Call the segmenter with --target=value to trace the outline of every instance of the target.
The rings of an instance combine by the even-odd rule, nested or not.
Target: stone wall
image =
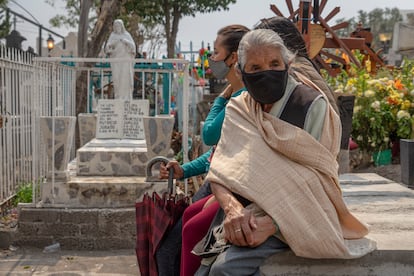
[[[122,249],[130,249],[135,248],[136,231],[135,214],[135,208],[111,208],[107,209],[103,208],[82,209],[66,208],[38,208],[22,207],[20,211],[18,227],[18,231],[15,236],[15,245],[19,245],[32,246],[40,248],[59,242],[63,249],[96,250],[102,249],[103,250],[119,248]]]

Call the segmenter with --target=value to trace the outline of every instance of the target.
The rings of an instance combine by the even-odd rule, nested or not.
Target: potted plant
[[[369,154],[372,154],[375,165],[385,165],[391,163],[391,141],[390,136],[395,130],[395,117],[391,110],[390,106],[387,102],[371,99],[372,95],[368,94],[376,93],[371,90],[367,90],[365,94],[369,96],[363,96],[356,98],[356,102],[352,122],[352,136],[358,145],[359,149]]]
[[[352,66],[348,72],[344,72],[335,78],[328,79],[328,81],[336,93],[350,93],[355,95],[354,109],[352,123],[352,137],[362,152],[372,156],[375,165],[383,165],[391,162],[391,149],[399,144],[399,140],[412,137],[414,106],[414,62],[404,61],[402,67],[393,69],[387,68],[380,69],[375,75],[369,73],[370,69],[365,67],[359,68]]]

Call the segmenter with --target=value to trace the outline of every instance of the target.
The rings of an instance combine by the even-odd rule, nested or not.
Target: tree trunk
[[[174,58],[175,56],[175,40],[176,38],[171,35],[167,40],[167,52],[168,58]]]
[[[85,57],[87,52],[88,46],[88,30],[89,16],[89,12],[92,6],[92,0],[82,0],[80,6],[80,17],[78,29],[78,41],[77,45],[78,51],[78,56],[81,57]]]
[[[175,5],[174,3],[171,7],[167,0],[164,4],[163,8],[165,16],[165,21],[164,26],[166,38],[167,46],[167,54],[168,58],[174,58],[175,56],[175,44],[178,31],[178,27],[180,18],[181,18],[181,13],[179,12],[179,8],[176,3]]]
[[[181,13],[176,10],[178,9],[174,9],[173,14],[170,38],[168,42],[167,40],[167,49],[168,57],[171,58],[175,58],[175,49],[176,39],[178,31],[179,22],[181,18]]]

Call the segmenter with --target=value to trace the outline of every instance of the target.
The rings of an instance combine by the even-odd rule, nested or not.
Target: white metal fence
[[[87,74],[88,92],[87,102],[88,112],[94,112],[96,99],[110,97],[111,69],[108,62],[117,60],[102,59],[58,58],[36,58],[24,52],[0,47],[0,114],[3,119],[3,123],[0,129],[0,204],[12,197],[19,184],[30,182],[34,183],[34,191],[48,174],[47,158],[40,137],[40,116],[76,116],[76,82],[81,74]],[[149,99],[152,107],[152,115],[169,114],[174,106],[171,102],[172,97],[178,99],[179,120],[183,138],[189,137],[188,123],[189,119],[189,62],[181,59],[149,60],[136,59],[134,98]],[[184,162],[188,162],[188,143],[186,139],[183,143]],[[75,156],[75,148],[73,148],[73,159]]]
[[[33,161],[32,149],[33,127],[33,119],[32,102],[34,98],[33,91],[33,56],[27,53],[13,49],[7,49],[1,46],[0,51],[0,115],[2,119],[2,126],[0,129],[0,156],[1,160],[0,167],[0,202],[3,202],[13,195],[18,185],[23,183],[32,181],[37,178]]]

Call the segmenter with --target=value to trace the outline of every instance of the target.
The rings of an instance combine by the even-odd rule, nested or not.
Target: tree
[[[88,44],[88,38],[89,14],[91,8],[93,3],[92,0],[82,0],[80,6],[79,24],[78,27],[78,40],[77,44],[78,50],[78,55],[79,57],[83,57],[87,54]]]
[[[164,26],[165,37],[167,42],[167,54],[169,58],[174,58],[175,54],[175,49],[176,39],[179,28],[180,19],[185,16],[194,16],[198,13],[207,13],[224,10],[228,10],[228,5],[237,1],[235,0],[143,0],[139,1],[133,0],[126,0],[125,6],[127,10],[136,12],[140,16],[143,18],[144,22],[151,22],[153,23],[158,22]]]
[[[99,9],[98,17],[95,25],[90,35],[90,41],[88,41],[87,54],[82,56],[91,57],[96,57],[99,53],[103,44],[106,39],[108,35],[108,30],[110,30],[112,26],[113,19],[119,14],[121,6],[121,2],[118,0],[106,0],[101,2]],[[87,81],[88,77],[86,74],[80,74],[77,80],[76,85],[76,114],[84,113],[87,109],[87,97],[88,85]],[[80,143],[78,128],[76,128],[77,133],[75,136],[75,143],[77,149]],[[87,10],[89,6],[88,3],[85,3],[85,7],[81,7]],[[85,10],[85,14],[82,20],[87,20],[87,14]],[[81,21],[79,25],[85,24]],[[87,66],[91,66],[91,64],[87,64]]]
[[[106,14],[102,12],[102,8],[103,2],[109,0],[67,0],[65,8],[67,14],[58,14],[48,21],[52,26],[57,27],[65,26],[72,28],[78,28],[78,55],[81,57],[94,56],[95,52],[87,53],[88,45],[89,33],[96,32],[95,27],[97,22],[102,20],[101,16],[106,16]],[[140,31],[138,33],[138,26],[140,22],[140,18],[136,14],[126,11],[123,7],[123,1],[118,1],[116,13],[111,13],[112,21],[116,18],[121,18],[124,22],[125,26],[131,34],[137,46],[142,44],[144,40]],[[45,2],[54,7],[56,0],[45,0]],[[106,30],[106,35],[105,40],[110,33],[110,28]],[[103,43],[92,48],[101,48],[104,42]],[[95,58],[99,52],[95,54]]]
[[[65,26],[71,28],[77,28],[80,21],[81,8],[85,4],[90,4],[88,3],[82,3],[86,1],[76,0],[65,0],[66,5],[65,6],[66,14],[59,14],[50,19],[49,22],[52,26],[56,27],[60,27]],[[93,26],[97,19],[96,11],[100,5],[101,0],[88,0],[85,2],[91,2],[91,8],[95,9],[95,12],[91,15],[89,13],[88,20],[88,30],[91,31]],[[46,0],[44,1],[53,7],[55,7],[55,0]]]
[[[373,37],[373,45],[379,45],[381,48],[381,44],[379,38],[379,33],[393,33],[394,25],[403,19],[398,9],[399,8],[387,8],[383,9],[377,8],[373,10],[368,14],[369,23]]]
[[[8,1],[6,0],[0,0],[0,38],[2,38],[8,35],[10,31],[11,24],[10,23],[10,17],[8,12],[6,12],[7,5]]]
[[[379,33],[393,33],[393,29],[395,24],[403,19],[398,9],[399,8],[387,8],[383,9],[377,8],[369,12],[361,10],[358,11],[358,15],[356,21],[354,16],[353,18],[347,20],[343,19],[337,20],[336,23],[339,23],[345,21],[349,22],[349,26],[347,28],[338,30],[337,34],[343,37],[349,36],[352,31],[356,30],[358,24],[361,23],[363,28],[370,28],[373,36],[373,40],[372,44],[373,46],[377,45],[377,48],[382,46],[379,39]]]

